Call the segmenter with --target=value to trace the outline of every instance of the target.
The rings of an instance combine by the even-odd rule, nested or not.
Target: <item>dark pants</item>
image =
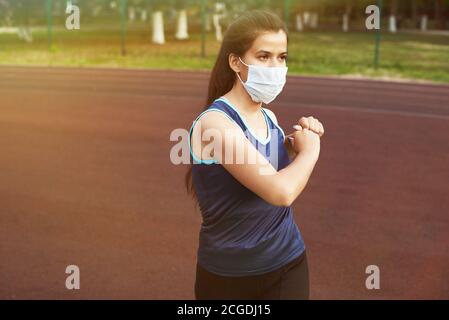
[[[210,300],[221,299],[225,300],[240,299],[246,300],[253,299],[287,300],[294,299],[298,299],[305,300],[309,298],[309,279],[306,252],[304,251],[301,255],[282,267],[271,272],[259,275],[238,277],[230,277],[217,275],[206,270],[197,264],[195,288],[195,297],[199,300]]]

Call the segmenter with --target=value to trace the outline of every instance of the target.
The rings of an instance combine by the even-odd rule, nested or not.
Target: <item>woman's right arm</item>
[[[223,165],[226,170],[243,185],[271,204],[278,206],[290,206],[304,189],[318,159],[320,150],[320,137],[315,133],[306,129],[296,131],[293,135],[294,139],[294,147],[299,153],[288,166],[278,172],[257,150],[247,138],[239,126],[220,112],[209,112],[201,116],[199,129],[203,138],[212,135],[220,148],[215,149],[216,153],[210,152],[202,155],[202,159],[213,158]],[[210,141],[202,141],[202,150],[212,150],[211,148],[207,149],[206,145],[210,144]]]

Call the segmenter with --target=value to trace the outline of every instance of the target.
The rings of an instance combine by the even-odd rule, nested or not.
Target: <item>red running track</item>
[[[186,195],[183,186],[184,167],[171,164],[168,154],[174,143],[169,141],[170,132],[176,128],[187,128],[203,106],[207,87],[208,73],[123,70],[0,67],[0,299],[33,298],[192,299],[200,215]],[[449,299],[449,86],[301,77],[290,77],[282,95],[272,108],[286,132],[300,116],[314,115],[325,125],[326,134],[323,138],[320,159],[305,191],[294,204],[295,216],[308,248],[311,283],[311,299]],[[65,288],[65,267],[71,264],[79,265],[81,272],[81,290],[71,292]],[[367,290],[365,269],[369,264],[380,267],[380,290]]]

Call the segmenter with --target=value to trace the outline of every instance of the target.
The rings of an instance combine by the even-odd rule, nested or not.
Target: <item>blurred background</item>
[[[178,141],[169,140],[174,129],[188,129],[205,104],[209,79],[226,28],[240,13],[257,7],[272,10],[286,21],[289,31],[288,81],[281,95],[270,106],[287,135],[301,116],[313,116],[323,123],[326,133],[321,142],[321,155],[307,186],[292,207],[308,251],[311,299],[449,299],[449,42],[449,0],[237,0],[221,1],[203,0],[167,1],[145,0],[0,0],[0,299],[193,299],[197,248],[202,216],[183,186],[186,166],[170,162],[171,149]],[[380,7],[380,30],[367,30],[365,25],[368,4]],[[68,290],[66,267],[74,264],[80,268],[80,290]],[[380,289],[371,290],[366,287],[367,267],[374,265],[380,269]]]
[[[447,82],[449,71],[448,60],[449,0],[372,0],[231,0],[227,1],[189,0],[0,0],[0,64],[25,65],[127,67],[148,68],[208,70],[212,67],[223,33],[230,22],[241,12],[254,8],[270,8],[284,18],[290,30],[290,49],[289,68],[291,74],[372,76],[419,79]],[[381,9],[381,38],[374,29],[367,32],[365,25],[366,17],[365,8],[371,4],[377,4]],[[72,4],[79,8],[80,28],[67,31],[66,21],[73,11],[69,9]],[[376,54],[376,39],[380,49]]]

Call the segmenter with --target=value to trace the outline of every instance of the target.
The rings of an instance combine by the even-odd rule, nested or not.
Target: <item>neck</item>
[[[240,82],[236,81],[233,86],[233,87],[229,92],[224,95],[234,106],[238,107],[239,111],[244,114],[253,115],[259,113],[262,107],[262,103],[257,103],[253,101],[248,93]]]

